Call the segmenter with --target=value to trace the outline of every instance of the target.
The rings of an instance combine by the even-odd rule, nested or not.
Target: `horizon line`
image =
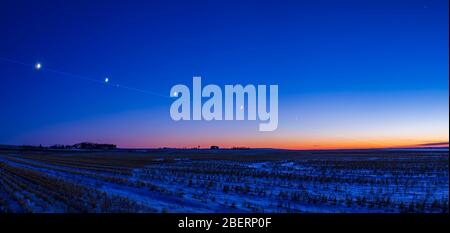
[[[449,149],[449,143],[443,144],[445,143],[439,143],[439,145],[428,145],[424,144],[408,146],[398,147],[359,147],[349,148],[351,147],[343,148],[287,148],[265,147],[247,147],[243,146],[229,147],[220,147],[219,145],[217,149],[210,148],[217,145],[212,145],[209,147],[164,147],[166,146],[158,147],[116,147],[117,150],[123,149],[134,150],[159,150],[163,149],[186,150],[276,150],[299,151],[313,151],[336,150],[372,150],[395,149]],[[49,147],[56,146],[73,146],[74,144],[71,145],[57,144],[50,146],[36,145],[24,144],[20,145],[14,144],[0,144],[0,149],[3,147],[33,147],[45,149],[53,149]],[[94,144],[107,144],[114,145],[116,144],[105,143],[92,143]],[[82,143],[91,143],[93,142],[79,142]],[[65,149],[63,148],[57,148],[60,149]]]

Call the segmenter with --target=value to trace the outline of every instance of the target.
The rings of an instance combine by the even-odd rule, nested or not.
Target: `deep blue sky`
[[[448,1],[175,1],[23,1],[1,0],[0,5],[0,59],[0,108],[0,143],[31,144],[75,143],[80,140],[91,140],[112,142],[124,146],[179,146],[204,145],[205,138],[214,138],[211,143],[230,145],[241,143],[248,145],[296,148],[333,145],[369,145],[357,140],[376,141],[381,145],[413,144],[448,140]],[[107,76],[115,83],[168,95],[171,86],[180,83],[191,85],[192,75],[202,75],[204,83],[225,84],[278,84],[280,91],[280,123],[277,132],[260,135],[255,122],[237,123],[217,123],[171,122],[169,115],[170,99],[90,82],[43,70],[38,72],[33,67],[7,62],[5,58],[32,65],[39,60],[44,67],[100,80]],[[198,133],[197,137],[190,136],[193,131]],[[398,143],[383,143],[383,139]]]

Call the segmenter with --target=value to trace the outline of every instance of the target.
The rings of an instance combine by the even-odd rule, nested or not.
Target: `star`
[[[35,64],[35,68],[36,70],[40,70],[42,67],[41,62],[40,64],[39,62]]]
[[[109,82],[109,78],[105,78],[105,83],[108,83]]]

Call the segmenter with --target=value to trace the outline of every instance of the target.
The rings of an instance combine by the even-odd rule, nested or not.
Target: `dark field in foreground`
[[[383,212],[448,212],[449,171],[448,164],[448,151],[426,151],[355,150],[335,151],[234,150],[167,150],[129,151],[125,150],[105,151],[67,151],[0,149],[0,212],[215,212]]]

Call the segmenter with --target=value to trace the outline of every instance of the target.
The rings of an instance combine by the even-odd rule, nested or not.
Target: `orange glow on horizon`
[[[366,149],[389,148],[393,148],[434,147],[425,145],[428,144],[439,143],[439,146],[448,146],[448,142],[444,140],[418,140],[402,139],[380,140],[362,140],[358,141],[352,140],[299,140],[298,141],[292,140],[275,139],[260,141],[242,140],[238,142],[234,140],[221,140],[221,144],[216,142],[220,140],[211,139],[209,140],[197,140],[202,143],[189,142],[184,144],[180,143],[176,143],[163,145],[159,145],[132,143],[119,144],[120,147],[139,148],[159,148],[163,147],[174,148],[196,148],[200,145],[200,148],[208,148],[213,145],[223,148],[243,147],[250,148],[265,148],[288,149],[296,150],[345,149]]]

